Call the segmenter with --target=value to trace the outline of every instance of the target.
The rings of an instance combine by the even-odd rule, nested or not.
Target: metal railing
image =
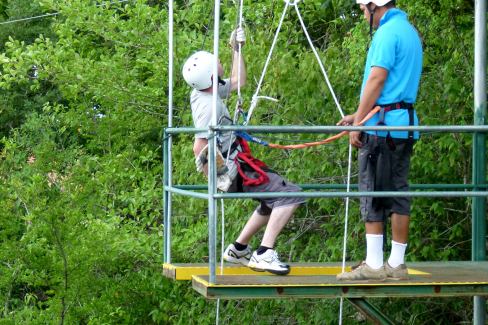
[[[206,129],[185,127],[177,128],[166,128],[164,139],[166,153],[164,157],[165,180],[164,185],[164,197],[169,198],[172,193],[215,202],[219,199],[242,199],[288,197],[317,198],[374,197],[467,197],[486,199],[488,195],[486,180],[486,176],[479,178],[480,182],[471,184],[417,184],[412,186],[413,191],[347,191],[336,191],[344,188],[345,184],[310,184],[306,186],[305,190],[319,189],[323,191],[248,193],[220,193],[215,189],[216,179],[215,171],[208,179],[208,185],[170,185],[168,180],[171,179],[172,168],[168,163],[169,145],[172,135],[207,131],[210,138],[215,137],[218,131],[243,131],[257,133],[337,133],[345,130],[350,131],[407,131],[457,133],[485,134],[488,130],[488,125],[471,126],[405,126],[399,127],[377,126],[363,126],[359,127],[345,126],[236,126],[214,127]],[[209,223],[215,229],[209,233],[209,262],[209,283],[215,283],[216,279],[216,224],[217,214],[215,209],[209,211]],[[164,238],[170,238],[171,208],[165,203],[165,213]],[[165,239],[165,263],[171,263],[171,242]],[[215,157],[209,155],[209,169],[215,162]],[[486,218],[486,211],[480,211],[476,218]],[[442,189],[442,191],[428,191],[424,189]],[[351,188],[357,188],[357,184]],[[197,191],[206,191],[206,193]]]

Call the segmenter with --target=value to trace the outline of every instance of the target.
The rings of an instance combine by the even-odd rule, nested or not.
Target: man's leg
[[[373,269],[378,269],[383,266],[383,232],[384,222],[365,222],[366,236],[366,245],[367,251],[365,263]]]
[[[404,266],[404,258],[407,245],[409,231],[409,227],[411,199],[409,198],[395,198],[393,201],[392,211],[394,211],[391,215],[392,239],[392,247],[390,256],[387,263],[393,268],[399,267],[402,269],[407,270]],[[396,146],[398,148],[392,153],[393,163],[393,168],[396,172],[393,175],[392,183],[396,191],[409,191],[408,178],[410,163],[410,158],[412,154],[413,146],[411,143],[403,143]]]
[[[404,263],[404,258],[407,245],[409,229],[409,216],[393,213],[391,217],[392,235],[392,247],[391,254],[388,260],[388,264],[392,267],[395,268]]]
[[[352,281],[359,280],[378,280],[383,281],[386,277],[386,273],[383,264],[383,222],[381,221],[376,222],[366,221],[365,225],[366,231],[366,243],[367,249],[366,260],[356,268],[349,272],[345,272],[337,275],[338,280]]]
[[[263,238],[261,245],[269,248],[273,248],[277,237],[283,228],[287,223],[299,205],[288,205],[290,206],[278,207],[273,209],[268,222]]]
[[[241,244],[247,245],[254,234],[258,232],[263,226],[267,224],[270,219],[270,215],[263,215],[259,214],[256,209],[253,213],[247,222],[236,241]]]

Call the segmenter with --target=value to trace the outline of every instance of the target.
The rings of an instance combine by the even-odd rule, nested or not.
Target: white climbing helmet
[[[205,51],[198,51],[189,57],[183,66],[182,73],[185,80],[189,86],[193,88],[198,90],[202,90],[208,88],[212,85],[213,63],[215,59],[213,54]]]
[[[359,4],[367,5],[367,4],[371,3],[371,2],[380,7],[385,5],[390,2],[392,1],[390,0],[356,0],[356,3]]]

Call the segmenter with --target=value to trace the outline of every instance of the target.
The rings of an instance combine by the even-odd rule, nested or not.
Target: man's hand
[[[238,27],[238,28],[234,30],[231,34],[229,41],[229,44],[232,49],[237,50],[239,49],[239,45],[240,43],[242,47],[245,43],[246,39],[245,33],[243,28]]]
[[[362,144],[361,139],[361,132],[359,131],[351,131],[349,134],[349,141],[351,145],[357,148],[361,148]]]
[[[360,138],[361,138],[361,132],[357,131],[352,131],[350,132],[349,133],[349,140],[350,144],[359,149],[362,145]],[[336,125],[341,126],[350,126],[354,125],[355,115],[356,114],[351,114],[353,115],[347,115],[342,118]]]
[[[336,125],[339,126],[351,126],[353,124],[355,116],[355,114],[350,114],[352,115],[347,115],[342,118]]]

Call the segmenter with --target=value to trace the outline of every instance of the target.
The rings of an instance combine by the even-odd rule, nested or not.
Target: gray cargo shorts
[[[286,180],[278,174],[273,172],[267,171],[266,173],[269,178],[269,182],[255,186],[246,186],[242,185],[242,180],[239,173],[229,189],[229,192],[259,193],[272,192],[300,192],[302,188]],[[256,210],[260,215],[270,215],[274,208],[283,207],[293,205],[297,205],[305,203],[305,199],[298,197],[279,197],[277,198],[260,198],[254,199],[260,202],[260,203]],[[258,178],[259,175],[255,172],[251,171],[244,171],[251,178]]]
[[[362,135],[362,146],[359,151],[359,191],[409,191],[408,177],[410,164],[410,160],[413,150],[413,143],[405,139],[392,139],[388,142],[386,137],[378,137],[364,133]],[[366,222],[382,222],[393,213],[404,215],[410,215],[411,197],[394,197],[386,198],[360,197],[360,209],[362,218]]]

